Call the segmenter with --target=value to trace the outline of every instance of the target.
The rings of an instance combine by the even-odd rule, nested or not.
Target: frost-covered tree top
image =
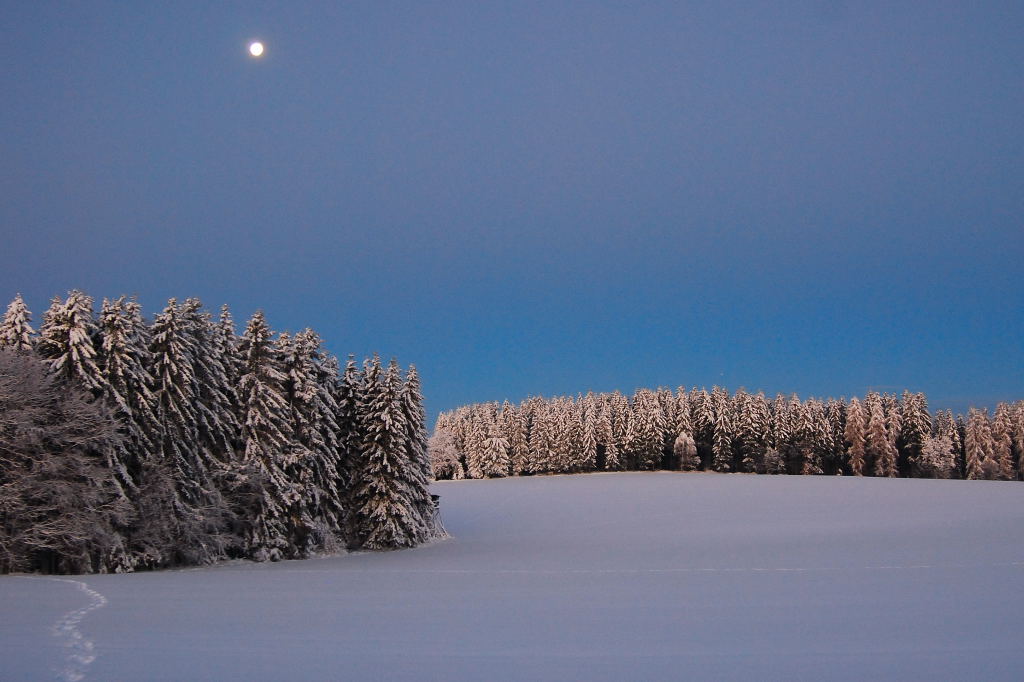
[[[33,347],[33,339],[35,332],[31,326],[31,315],[19,292],[9,304],[0,327],[0,348],[6,348],[21,351],[30,351]]]

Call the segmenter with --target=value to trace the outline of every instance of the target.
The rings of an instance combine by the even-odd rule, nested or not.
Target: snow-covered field
[[[238,563],[203,569],[59,579],[0,576],[0,679],[122,680],[281,679],[423,680],[872,679],[1024,679],[1024,483],[657,473],[626,473],[438,483],[444,521],[454,538],[411,551],[353,555],[266,565]]]

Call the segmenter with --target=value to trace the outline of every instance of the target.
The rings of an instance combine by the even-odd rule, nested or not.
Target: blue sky
[[[4,4],[0,80],[0,220],[3,248],[0,297],[22,291],[38,319],[50,296],[78,287],[97,297],[136,293],[150,313],[170,297],[200,296],[212,309],[227,301],[241,321],[260,307],[279,331],[314,326],[337,354],[379,352],[419,365],[431,414],[466,402],[659,385],[714,385],[827,397],[906,388],[926,391],[934,408],[1023,398],[1024,251],[1024,5],[1018,2],[743,2],[216,2],[98,2]],[[266,56],[254,61],[245,51],[251,38],[265,41]]]

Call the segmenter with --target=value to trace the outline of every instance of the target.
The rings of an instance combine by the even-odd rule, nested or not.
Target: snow
[[[409,551],[358,554],[273,564],[231,563],[209,568],[124,575],[81,576],[71,581],[19,576],[0,577],[0,679],[227,679],[493,680],[498,679],[1023,679],[1024,662],[1018,654],[1024,634],[1024,509],[1021,483],[1007,482],[687,474],[661,472],[538,477],[438,482],[432,489],[442,496],[443,521],[453,537]],[[95,659],[79,658],[56,628],[71,621]]]

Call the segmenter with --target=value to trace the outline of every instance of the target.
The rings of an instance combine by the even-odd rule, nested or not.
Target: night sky
[[[679,384],[827,397],[906,388],[927,392],[933,409],[1024,398],[1024,3],[1019,2],[493,2],[93,2],[3,2],[0,30],[0,200],[2,304],[21,291],[38,321],[50,297],[78,287],[98,298],[135,293],[150,314],[172,297],[199,296],[212,310],[228,302],[240,326],[259,307],[278,331],[315,327],[337,354],[374,352],[420,367],[430,414],[468,402]],[[267,44],[258,61],[246,51],[254,38]]]

